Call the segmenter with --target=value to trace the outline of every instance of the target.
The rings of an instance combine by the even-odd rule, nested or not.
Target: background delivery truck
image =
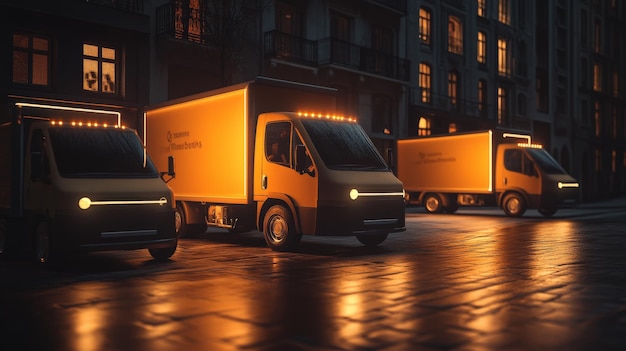
[[[355,119],[337,116],[287,112],[305,109],[309,111],[333,111],[335,106],[334,90],[320,87],[259,77],[254,81],[169,102],[147,109],[145,142],[159,169],[166,169],[168,156],[174,156],[177,175],[168,183],[175,194],[179,231],[200,225],[203,231],[207,225],[226,228],[232,231],[256,229],[262,231],[268,246],[274,250],[290,250],[297,244],[303,234],[322,235],[355,235],[364,245],[378,245],[391,233],[405,230],[403,187],[387,166],[371,141]]]
[[[560,208],[574,206],[578,198],[579,183],[568,174],[540,145],[532,144],[530,135],[494,130],[411,139],[397,140],[397,175],[404,185],[409,203],[423,204],[428,212],[435,213],[446,211],[452,213],[456,211],[459,205],[498,205],[509,216],[522,216],[527,208],[538,209],[544,216],[551,216]]]
[[[166,259],[173,255],[177,247],[172,194],[161,178],[144,149],[136,131],[120,127],[120,118],[102,111],[73,108],[69,106],[59,106],[24,103],[16,103],[16,118],[0,125],[0,256],[19,251],[28,244],[33,246],[37,261],[47,263],[66,253],[85,251],[145,249],[156,259]]]

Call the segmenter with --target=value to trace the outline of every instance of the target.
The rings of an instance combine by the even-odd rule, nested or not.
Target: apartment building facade
[[[543,144],[562,165],[583,183],[583,201],[626,194],[626,138],[624,80],[623,56],[626,41],[618,29],[624,26],[626,5],[616,0],[414,0],[71,0],[56,2],[37,0],[3,0],[0,4],[5,24],[3,45],[7,65],[0,75],[2,114],[12,113],[16,100],[43,101],[120,110],[127,124],[142,130],[142,109],[147,105],[264,76],[337,88],[339,112],[357,117],[383,155],[394,146],[395,139],[494,128],[505,128],[532,132],[536,142]]]

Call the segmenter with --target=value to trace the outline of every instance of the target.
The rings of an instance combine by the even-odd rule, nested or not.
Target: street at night
[[[260,232],[237,234],[213,230],[201,235],[181,239],[176,254],[167,262],[156,262],[146,250],[93,253],[70,258],[46,270],[24,257],[0,261],[0,350],[7,350],[295,350],[622,350],[626,342],[626,208],[623,200],[586,204],[578,208],[559,211],[549,220],[531,210],[523,218],[508,218],[498,208],[461,209],[455,214],[432,215],[419,208],[407,208],[407,232],[393,234],[378,248],[366,248],[353,237],[304,237],[296,251],[283,253],[268,249]]]

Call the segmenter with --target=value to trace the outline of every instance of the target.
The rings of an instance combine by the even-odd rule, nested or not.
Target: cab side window
[[[506,149],[504,155],[504,164],[506,169],[510,171],[524,174],[530,176],[538,176],[535,168],[534,163],[528,156],[519,149]]]
[[[291,123],[287,122],[280,122],[276,123],[267,124],[265,136],[265,151],[267,160],[271,162],[287,166],[289,166],[291,157],[290,152],[291,138]]]

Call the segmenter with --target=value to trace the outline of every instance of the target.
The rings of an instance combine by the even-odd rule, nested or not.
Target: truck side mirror
[[[160,175],[164,182],[166,183],[175,178],[174,156],[168,156],[168,170],[165,172],[161,172]],[[165,175],[169,176],[169,179],[165,180]]]
[[[307,154],[305,145],[300,144],[296,145],[295,152],[295,170],[300,174],[306,173],[312,176],[316,175],[313,170],[309,170],[312,164],[310,157]]]

